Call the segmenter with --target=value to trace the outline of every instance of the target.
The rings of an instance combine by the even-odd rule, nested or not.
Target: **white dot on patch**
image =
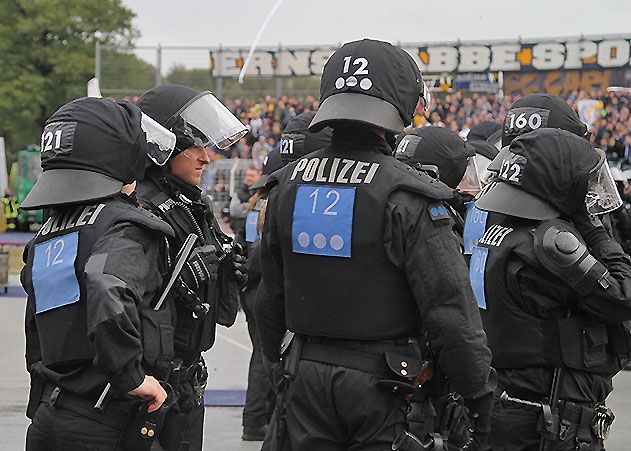
[[[299,243],[301,247],[306,248],[310,243],[310,239],[309,235],[305,232],[301,232],[298,236],[298,243]]]
[[[315,247],[319,249],[323,249],[326,245],[326,238],[323,234],[319,233],[314,236],[313,241]]]
[[[360,86],[363,90],[367,90],[371,88],[373,83],[372,83],[371,79],[367,78],[361,79]]]
[[[349,76],[346,81],[346,85],[349,87],[353,87],[357,85],[358,82],[356,77],[352,76]]]
[[[330,241],[330,245],[334,250],[338,251],[342,248],[344,244],[344,240],[341,236],[336,234],[331,237]]]
[[[345,81],[343,77],[339,77],[336,81],[335,83],[335,87],[338,89],[340,89],[344,87],[345,85]]]

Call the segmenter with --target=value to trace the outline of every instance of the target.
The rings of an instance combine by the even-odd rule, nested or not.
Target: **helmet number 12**
[[[360,66],[352,75],[368,75],[369,71],[367,70],[368,64],[368,59],[361,57],[355,59],[352,63],[353,66],[359,65]],[[348,73],[350,69],[351,59],[352,59],[351,55],[344,58],[344,64],[343,73]]]

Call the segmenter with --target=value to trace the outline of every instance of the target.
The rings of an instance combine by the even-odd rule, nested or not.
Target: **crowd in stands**
[[[305,111],[317,109],[319,102],[311,95],[301,100],[293,97],[283,96],[278,99],[271,96],[257,99],[246,99],[224,100],[229,109],[252,131],[237,144],[226,150],[215,149],[214,155],[216,159],[230,158],[253,159],[257,165],[270,150],[277,145],[284,127],[291,118]],[[483,121],[492,120],[501,122],[514,101],[519,100],[519,96],[506,95],[502,99],[497,95],[474,94],[465,96],[460,91],[443,96],[434,96],[426,111],[419,105],[413,124],[414,128],[430,125],[446,127],[465,137],[471,127]],[[600,114],[590,129],[595,145],[606,151],[610,160],[617,161],[631,161],[631,97],[627,94],[599,92],[573,91],[565,100],[576,109],[579,101],[585,99],[601,100]]]

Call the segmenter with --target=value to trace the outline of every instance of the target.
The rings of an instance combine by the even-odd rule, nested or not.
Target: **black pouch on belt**
[[[165,383],[161,383],[167,393],[167,398],[159,409],[151,413],[147,412],[148,402],[141,402],[134,415],[128,423],[121,436],[120,444],[124,450],[131,451],[149,451],[155,439],[162,428],[168,410],[177,400],[177,395],[169,384]]]

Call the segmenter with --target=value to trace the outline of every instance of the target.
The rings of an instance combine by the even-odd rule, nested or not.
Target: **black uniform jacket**
[[[25,266],[21,273],[21,282],[28,296],[25,321],[27,369],[33,377],[42,379],[78,395],[97,397],[109,381],[115,394],[123,394],[142,384],[147,369],[141,323],[141,309],[150,309],[162,287],[165,256],[165,236],[173,234],[173,230],[151,213],[139,207],[133,198],[121,195],[89,204],[67,207],[54,212],[33,240],[27,244],[24,254]],[[162,337],[163,344],[173,352],[171,314],[164,304],[165,334],[171,326],[171,335]]]
[[[459,249],[448,210],[441,201],[452,197],[452,191],[443,184],[413,170],[389,156],[392,151],[385,141],[370,134],[335,135],[332,146],[310,154],[308,163],[298,160],[275,174],[279,184],[272,190],[268,204],[262,242],[261,268],[267,295],[256,306],[264,353],[269,360],[277,360],[280,341],[286,328],[298,333],[344,339],[379,340],[413,336],[425,332],[442,368],[456,389],[466,397],[478,398],[492,391],[489,381],[491,356],[468,278],[468,271]],[[355,195],[352,226],[340,228],[340,238],[330,244],[314,236],[308,256],[298,247],[309,243],[292,232],[296,217],[308,217],[311,211],[325,215],[335,213],[348,221],[349,212],[332,203],[337,199],[341,203]],[[299,184],[301,167],[306,168],[301,181],[318,178],[326,184]],[[336,250],[350,237],[352,244],[349,250]],[[294,197],[305,200],[306,206],[294,207]],[[324,251],[333,253],[336,257],[321,256]],[[309,203],[319,195],[321,204]]]

